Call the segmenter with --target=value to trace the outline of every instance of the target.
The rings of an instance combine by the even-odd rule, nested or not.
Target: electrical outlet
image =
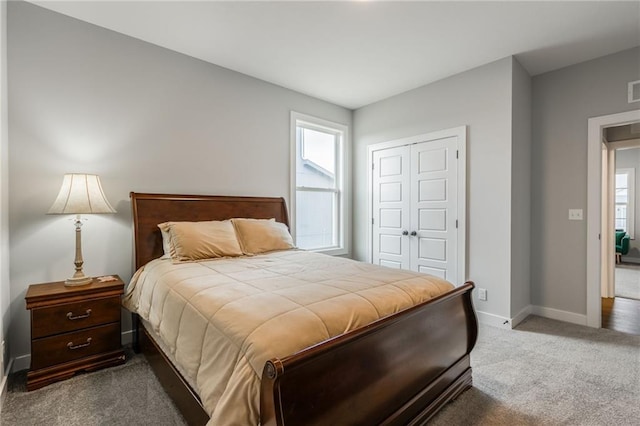
[[[487,290],[483,288],[478,288],[479,295],[479,300],[486,301],[487,301]]]

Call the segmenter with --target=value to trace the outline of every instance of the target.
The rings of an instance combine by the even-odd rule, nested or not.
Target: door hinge
[[[459,157],[459,152],[460,151],[456,150],[456,159],[460,158]]]
[[[376,169],[375,168],[375,163],[372,163],[372,170]]]
[[[372,224],[374,224],[374,218],[372,218],[371,221]]]
[[[458,227],[458,221],[456,218],[455,225],[456,230]]]

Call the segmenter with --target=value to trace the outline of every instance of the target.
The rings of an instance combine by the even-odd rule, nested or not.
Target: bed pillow
[[[271,219],[251,219],[235,218],[231,220],[235,229],[238,241],[244,254],[257,254],[270,251],[291,249],[295,247],[291,236],[286,225]]]
[[[223,257],[241,256],[243,253],[236,237],[233,225],[229,220],[222,221],[182,222],[168,222],[158,225],[161,229],[166,228],[169,234],[169,249],[171,258],[180,261],[189,261]]]

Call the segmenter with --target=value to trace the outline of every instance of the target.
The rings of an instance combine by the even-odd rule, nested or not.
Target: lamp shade
[[[99,176],[90,174],[65,174],[61,188],[59,193],[51,208],[49,209],[48,214],[84,214],[107,213],[116,213],[107,200],[102,189]]]

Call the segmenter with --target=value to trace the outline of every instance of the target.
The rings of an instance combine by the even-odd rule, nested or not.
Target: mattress
[[[156,337],[161,340],[161,345],[200,397],[205,409],[211,416],[210,425],[255,425],[259,423],[259,403],[260,379],[265,362],[273,357],[283,358],[329,338],[334,337],[425,301],[451,290],[453,285],[437,277],[298,250],[286,250],[259,255],[176,263],[169,259],[155,259],[136,272],[127,289],[123,303],[128,309],[139,314]]]

